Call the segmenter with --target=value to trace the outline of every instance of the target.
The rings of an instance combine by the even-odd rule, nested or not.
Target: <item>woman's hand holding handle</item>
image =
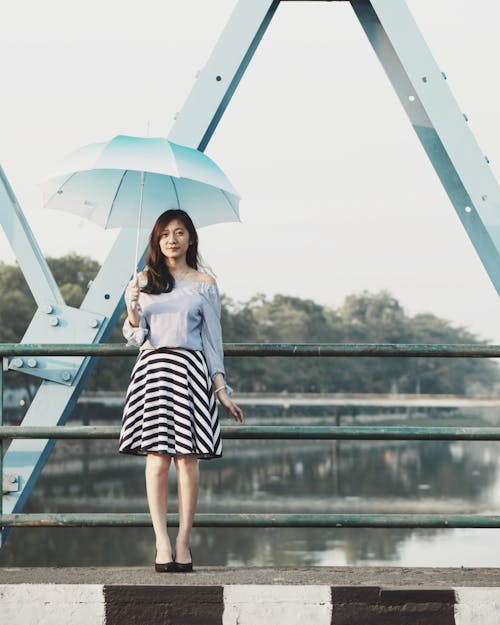
[[[132,280],[130,284],[132,284],[133,289],[134,293],[134,297],[131,300],[130,307],[131,305],[131,310],[136,310],[138,298],[139,296],[138,275],[136,271]]]
[[[126,290],[125,295],[128,313],[128,318],[132,326],[139,326],[139,316],[137,312],[137,304],[139,297],[139,293],[140,291],[138,281],[138,277],[137,272],[129,283]]]

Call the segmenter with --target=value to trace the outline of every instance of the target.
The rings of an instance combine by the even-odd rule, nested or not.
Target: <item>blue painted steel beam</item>
[[[460,124],[460,113],[405,5],[401,0],[353,0],[352,5],[404,106],[489,274],[498,290],[499,279],[498,272],[498,186],[463,120]],[[204,150],[279,3],[275,0],[240,0],[207,64],[201,73],[169,136],[173,141]],[[82,309],[102,313],[106,317],[94,342],[105,341],[123,307],[123,291],[130,276],[128,271],[133,233],[123,230],[82,305]],[[86,359],[71,387],[44,381],[22,425],[60,425],[64,424],[90,372],[92,360]],[[53,441],[13,441],[5,458],[5,466],[11,472],[23,473],[20,493],[4,497],[4,512],[20,511],[50,452]],[[8,214],[1,223],[16,224],[16,232],[8,233],[9,239],[18,232],[27,241],[27,230],[19,226],[23,216],[16,202],[17,217],[13,217],[14,204],[7,204]],[[22,253],[32,258],[36,243],[32,238],[32,249]],[[43,292],[39,297],[45,297],[49,280],[45,276]],[[36,262],[29,261],[29,271],[34,276]],[[42,331],[38,341],[45,342]],[[144,253],[146,244],[144,239],[141,246]]]
[[[500,188],[492,172],[448,86],[444,75],[439,69],[404,0],[352,0],[351,5],[401,102],[416,132],[486,270],[498,293],[500,292]]]
[[[188,146],[204,149],[212,135],[279,2],[275,0],[240,0],[216,47],[171,131],[169,139]],[[123,293],[130,277],[131,255],[134,248],[134,230],[123,228],[80,308],[106,316],[93,342],[105,342],[124,306]],[[21,425],[44,426],[64,425],[85,384],[95,360],[89,358],[84,360],[70,387],[47,381],[43,381]],[[51,451],[55,440],[14,440],[4,458],[4,470],[20,476],[20,490],[16,493],[11,493],[3,498],[3,513],[13,513],[21,511]],[[143,263],[146,250],[148,233],[144,232],[140,246]],[[39,337],[30,336],[30,342],[48,342],[41,328]],[[3,542],[12,528],[4,528],[2,534]],[[213,71],[224,73],[212,80]],[[20,217],[23,212],[16,204]],[[13,211],[12,203],[6,210]],[[33,247],[38,249],[33,236]],[[6,221],[13,220],[9,214]]]
[[[177,114],[176,121],[169,135],[171,141],[204,151],[269,24],[279,4],[279,0],[239,0],[227,24],[205,66],[198,76],[191,92],[181,112]]]
[[[130,263],[135,245],[134,229],[122,229],[109,255],[92,284],[82,304],[83,309],[89,308],[103,314],[105,318],[94,341],[96,343],[105,342],[112,330],[124,306],[123,293],[130,276]],[[63,425],[67,420],[97,360],[96,358],[85,358],[79,371],[70,386],[47,381],[42,382],[23,420],[21,425]],[[3,496],[3,511],[13,513],[21,511],[49,456],[55,441],[43,439],[36,441],[17,440],[12,442],[4,457],[4,471],[19,476],[19,491]],[[5,528],[2,533],[3,543],[11,529]],[[148,233],[143,232],[142,245],[145,249]],[[40,335],[40,342],[44,342],[44,337]]]
[[[51,300],[64,305],[64,301],[57,284],[20,207],[16,197],[10,185],[2,168],[0,166],[0,223],[9,241],[31,291],[38,305],[47,300]]]

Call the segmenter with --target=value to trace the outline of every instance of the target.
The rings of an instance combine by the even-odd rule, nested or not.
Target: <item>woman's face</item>
[[[159,242],[160,250],[167,260],[176,260],[186,256],[190,244],[189,233],[186,227],[182,221],[178,219],[172,219],[164,228],[160,235]]]

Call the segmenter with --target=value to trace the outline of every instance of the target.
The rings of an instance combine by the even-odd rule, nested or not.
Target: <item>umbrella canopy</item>
[[[179,207],[188,212],[197,227],[223,222],[239,221],[239,195],[222,171],[208,156],[197,150],[173,143],[164,138],[136,137],[120,135],[107,142],[84,146],[67,156],[60,169],[42,184],[45,207],[69,212],[86,218],[106,228],[135,227],[150,229],[159,215],[166,210]]]

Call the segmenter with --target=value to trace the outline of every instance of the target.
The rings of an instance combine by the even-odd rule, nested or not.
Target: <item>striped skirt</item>
[[[222,441],[214,391],[203,352],[179,348],[163,348],[156,350],[145,350],[140,353],[132,371],[123,414],[119,452],[144,456],[150,452],[171,455],[194,455],[201,459],[210,459],[222,456]]]

